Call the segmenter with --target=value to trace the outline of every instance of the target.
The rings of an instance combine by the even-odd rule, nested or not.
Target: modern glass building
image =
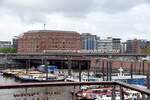
[[[96,35],[92,35],[89,33],[82,33],[81,36],[82,46],[82,50],[97,50],[97,40],[99,39]]]

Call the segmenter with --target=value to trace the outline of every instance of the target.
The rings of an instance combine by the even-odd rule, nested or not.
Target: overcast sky
[[[0,0],[0,40],[10,40],[14,37],[12,36],[17,36],[22,33],[28,31],[28,30],[43,29],[44,24],[46,24],[46,29],[51,30],[67,30],[76,31],[80,33],[84,33],[86,32],[90,33],[95,34],[103,38],[109,36],[122,38],[123,40],[130,39],[138,38],[139,39],[146,39],[150,40],[150,0]]]

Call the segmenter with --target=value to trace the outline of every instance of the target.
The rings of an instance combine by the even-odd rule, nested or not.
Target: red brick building
[[[146,48],[149,48],[150,46],[150,41],[145,40],[141,40],[135,39],[133,40],[127,40],[126,45],[127,49],[126,47],[127,51],[125,52],[130,53],[146,53]]]
[[[19,36],[18,43],[18,53],[40,53],[45,51],[54,50],[80,50],[81,48],[81,41],[80,34],[76,32],[72,31],[66,31],[50,30],[34,30],[36,31],[31,31],[25,32],[20,38]]]

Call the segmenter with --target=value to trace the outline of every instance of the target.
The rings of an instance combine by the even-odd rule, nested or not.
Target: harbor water
[[[73,98],[71,92],[73,89],[73,87],[59,86],[60,87],[55,86],[53,87],[46,87],[32,88],[10,89],[0,89],[0,100],[72,100]],[[17,80],[14,79],[16,78],[12,78],[0,75],[0,85],[12,84],[16,84],[21,82]]]
[[[0,100],[6,100],[7,97],[7,100],[74,100],[78,99],[80,98],[82,94],[80,95],[79,93],[79,98],[78,98],[76,93],[78,93],[77,90],[80,93],[79,89],[86,89],[87,87],[87,86],[59,86],[53,85],[55,86],[43,87],[36,87],[26,88],[24,87],[12,89],[0,89]],[[28,82],[29,84],[29,82],[33,83],[33,79],[29,81],[30,77],[27,81],[25,78],[24,82],[22,79],[18,78],[18,74],[21,77],[22,75],[22,73],[25,77],[25,74],[23,74],[24,70],[17,69],[13,70],[12,69],[10,70],[3,70],[1,74],[0,75],[0,85],[9,85]],[[133,79],[132,80],[130,75],[126,75],[126,76],[121,73],[121,70],[119,75],[118,73],[118,76],[112,76],[112,79],[117,81],[117,80],[121,81],[125,81],[128,83],[132,84],[143,85],[144,83],[144,81],[143,81],[146,77],[147,76],[139,75],[133,75]],[[90,78],[91,77],[93,79],[91,81],[98,81],[98,82],[102,81],[102,78],[98,78],[92,77],[91,76],[95,73],[89,73],[89,75],[92,75],[88,78],[87,77],[87,72],[83,72],[82,74],[82,78],[81,78],[83,82],[90,81]],[[34,74],[34,76],[39,75],[45,75],[45,73],[43,74],[44,73],[39,74],[39,72],[35,71],[28,71],[28,76],[30,76]],[[79,78],[78,76],[79,72],[74,72],[71,74],[75,76],[73,78],[74,80],[72,81],[75,81],[75,77]],[[65,79],[71,80],[72,79],[71,76]],[[120,89],[116,87],[117,90],[115,91],[118,92],[119,90]],[[88,97],[92,95],[92,94],[89,94],[89,96],[87,94],[87,98]],[[95,87],[96,89],[100,86],[98,84],[98,87]],[[98,98],[102,96],[99,96],[95,98]],[[83,90],[83,94],[84,94],[85,91]],[[100,92],[99,92],[100,95],[102,93]],[[88,86],[89,88],[90,88],[89,84]],[[93,94],[93,96],[95,96],[95,94]],[[103,90],[101,89],[100,89],[100,91]],[[78,78],[77,81],[79,81]],[[109,88],[111,87],[109,86],[108,86]],[[126,91],[126,89],[123,90]],[[97,90],[95,91],[99,91],[99,90]],[[96,93],[94,92],[93,92],[91,93]],[[102,100],[100,99],[99,99],[97,100]],[[58,75],[60,74],[59,72]],[[101,79],[99,80],[96,79]],[[109,92],[111,91],[110,89]],[[93,86],[92,88],[94,88]],[[103,100],[105,100],[104,98]]]

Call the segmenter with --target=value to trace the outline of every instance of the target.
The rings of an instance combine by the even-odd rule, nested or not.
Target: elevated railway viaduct
[[[68,67],[75,68],[79,69],[79,65],[80,63],[83,69],[91,67],[89,68],[96,70],[101,70],[103,65],[106,69],[107,65],[107,64],[102,65],[103,63],[104,57],[105,59],[105,64],[106,62],[106,58],[107,58],[111,59],[112,67],[115,68],[124,67],[124,66],[130,70],[131,70],[131,66],[140,66],[140,67],[134,69],[142,70],[140,71],[145,70],[149,68],[147,67],[148,68],[142,69],[141,65],[142,67],[144,64],[140,63],[142,64],[133,64],[134,62],[132,60],[132,63],[133,65],[131,65],[130,60],[126,65],[127,61],[118,61],[113,59],[118,58],[130,58],[134,59],[137,63],[139,58],[149,56],[145,54],[114,54],[108,53],[110,54],[102,53],[35,53],[29,54],[25,53],[23,54],[0,54],[0,56],[3,60],[4,58],[5,63],[8,63],[5,60],[19,62],[21,63],[21,67],[27,67],[32,68],[30,67],[35,66],[43,64],[56,65],[60,67],[61,68],[70,68]],[[148,66],[148,64],[145,64],[146,65]]]

